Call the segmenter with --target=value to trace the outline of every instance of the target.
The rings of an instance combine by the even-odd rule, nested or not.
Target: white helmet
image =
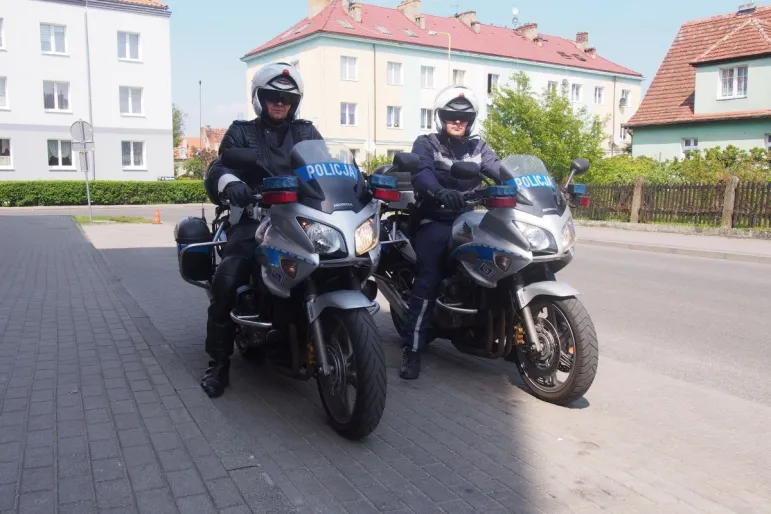
[[[478,113],[479,105],[476,96],[471,89],[464,86],[456,85],[450,85],[440,91],[435,99],[434,108],[435,125],[440,133],[446,133],[446,120],[464,120],[469,122],[465,133],[465,138],[470,135],[474,127]]]
[[[251,92],[252,96],[252,103],[255,113],[259,118],[265,110],[265,100],[290,102],[292,106],[289,112],[287,119],[291,121],[298,109],[303,96],[304,86],[302,78],[298,70],[290,64],[282,62],[266,64],[256,72],[252,80]]]

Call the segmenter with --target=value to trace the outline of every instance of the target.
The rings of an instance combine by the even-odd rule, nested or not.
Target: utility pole
[[[199,80],[199,138],[201,138],[201,145],[203,145],[202,136],[203,132],[202,115],[202,82],[203,81]]]

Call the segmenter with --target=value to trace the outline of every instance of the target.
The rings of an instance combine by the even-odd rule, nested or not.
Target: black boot
[[[403,360],[399,375],[401,379],[409,380],[413,380],[418,378],[420,374],[420,367],[421,365],[420,354],[405,348],[403,351]]]
[[[213,360],[209,361],[209,365],[201,381],[201,386],[208,396],[212,398],[219,397],[224,393],[224,389],[229,385],[229,373],[230,363],[228,358],[223,360]]]

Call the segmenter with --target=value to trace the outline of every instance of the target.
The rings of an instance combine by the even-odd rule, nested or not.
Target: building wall
[[[706,114],[756,110],[771,110],[771,102],[771,58],[765,58],[702,66],[698,67],[696,72],[694,114]],[[720,95],[721,91],[720,68],[734,68],[738,66],[748,66],[747,95],[743,98],[721,99]]]
[[[560,67],[473,55],[453,54],[448,67],[447,51],[356,40],[328,35],[320,35],[246,59],[247,102],[251,111],[250,89],[253,73],[265,63],[279,61],[298,61],[306,88],[300,116],[312,121],[326,138],[342,141],[354,150],[384,154],[389,150],[409,150],[418,134],[429,132],[420,128],[421,108],[432,109],[435,95],[449,83],[448,70],[465,70],[465,84],[476,93],[480,101],[480,114],[477,132],[488,110],[487,82],[490,73],[499,75],[499,85],[511,84],[510,76],[519,70],[527,73],[536,92],[545,91],[549,81],[579,83],[584,87],[578,106],[586,106],[590,114],[607,117],[605,148],[612,139],[619,146],[625,144],[620,127],[634,114],[641,100],[641,80],[633,77],[612,76]],[[340,102],[357,103],[358,123],[354,127],[340,125]],[[341,56],[355,57],[357,61],[357,81],[341,80]],[[387,84],[388,61],[402,63],[403,85],[395,86]],[[388,106],[402,106],[402,128],[387,128],[386,119]],[[421,88],[421,66],[434,67],[434,88]],[[604,101],[601,106],[594,103],[594,90],[596,86],[604,87]],[[630,90],[630,105],[621,109],[619,105],[622,89]]]
[[[49,138],[71,140],[70,125],[80,119],[91,122],[94,128],[95,151],[90,165],[91,177],[100,180],[155,180],[160,176],[173,175],[173,147],[171,109],[171,81],[169,21],[168,14],[117,4],[96,8],[97,2],[90,3],[87,13],[91,84],[91,110],[89,106],[88,60],[86,54],[86,11],[83,4],[51,0],[16,0],[0,3],[0,15],[4,20],[5,51],[0,51],[0,76],[7,76],[8,110],[0,110],[0,139],[11,139],[12,167],[0,169],[0,180],[61,179],[83,178],[76,154],[70,170],[53,169],[48,165],[47,142]],[[43,80],[69,82],[70,112],[46,112],[43,105]],[[41,51],[40,22],[66,26],[66,55],[47,55]],[[137,117],[120,115],[119,86],[143,87],[143,113]],[[121,141],[139,141],[145,144],[145,156],[143,171],[127,171],[122,168]],[[127,62],[118,60],[118,31],[140,33],[140,62]]]
[[[691,139],[698,138],[700,150],[715,147],[725,148],[729,144],[748,151],[753,148],[765,148],[767,135],[771,134],[771,119],[761,121],[729,122],[721,122],[665,127],[648,128],[640,127],[634,129],[633,140],[633,157],[645,156],[660,160],[665,160],[682,157],[682,139],[687,138]]]

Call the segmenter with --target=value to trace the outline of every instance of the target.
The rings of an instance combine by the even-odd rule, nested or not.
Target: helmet
[[[439,92],[434,101],[434,109],[435,125],[440,133],[446,133],[446,120],[454,120],[458,119],[468,121],[468,125],[464,136],[468,137],[471,133],[474,127],[478,112],[479,106],[476,96],[471,89],[464,86],[456,85],[450,85]]]
[[[292,106],[286,119],[293,120],[303,96],[304,86],[302,78],[298,70],[289,63],[279,62],[268,64],[256,71],[252,80],[251,90],[252,96],[252,103],[255,113],[259,118],[265,110],[265,100],[279,99],[290,102]]]

